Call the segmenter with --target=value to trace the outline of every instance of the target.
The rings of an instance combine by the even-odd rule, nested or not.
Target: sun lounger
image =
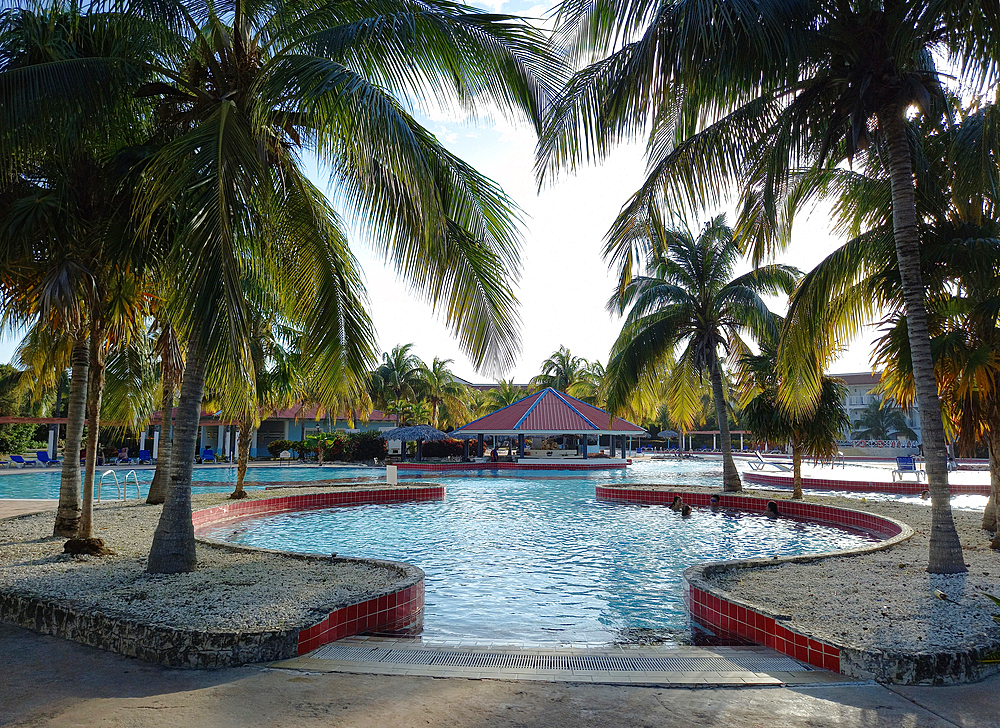
[[[917,468],[914,457],[896,457],[897,468],[892,471],[892,478],[894,482],[898,474],[900,482],[902,481],[905,474],[914,474],[918,483],[923,482],[925,476],[925,472]]]
[[[152,464],[152,457],[150,451],[145,449],[139,451],[138,456],[138,464]]]
[[[52,465],[60,465],[61,461],[49,458],[47,451],[36,451],[36,455],[37,461],[41,463],[46,467],[51,464]]]
[[[17,465],[22,468],[26,465],[29,464],[34,467],[38,462],[35,460],[26,460],[20,455],[15,455],[13,454],[9,456],[12,463]]]
[[[759,451],[755,451],[754,455],[755,457],[749,461],[750,467],[754,470],[762,470],[764,466],[769,465],[774,467],[778,470],[784,472],[792,472],[794,469],[793,463],[787,461],[783,462],[767,460],[763,459]]]
[[[201,457],[202,463],[210,462],[214,463],[217,462],[214,452],[211,448],[206,448],[201,452]]]

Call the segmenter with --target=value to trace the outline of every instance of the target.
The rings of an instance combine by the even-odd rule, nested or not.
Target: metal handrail
[[[136,472],[135,470],[131,470],[126,473],[123,480],[124,494],[125,495],[124,500],[127,500],[127,488],[128,478],[131,474],[135,483],[137,495],[137,499],[141,501],[141,492],[139,483]]]
[[[122,498],[122,489],[115,472],[113,469],[104,471],[101,475],[101,477],[98,483],[96,501],[101,502],[101,487],[106,476],[110,474],[113,476],[118,493],[118,498]]]

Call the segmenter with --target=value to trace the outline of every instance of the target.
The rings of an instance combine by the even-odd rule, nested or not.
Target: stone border
[[[911,481],[888,482],[884,481],[859,481],[819,478],[803,478],[802,484],[804,489],[825,489],[855,492],[875,492],[905,495],[918,495],[928,487],[926,483]],[[744,472],[742,476],[746,482],[772,487],[792,488],[794,478],[790,475],[781,475],[772,473]],[[991,487],[990,483],[980,484],[967,484],[951,483],[950,492],[954,494],[990,495]]]
[[[176,628],[143,623],[94,612],[73,609],[54,600],[0,593],[0,620],[35,631],[171,667],[203,669],[227,667],[296,657],[332,640],[355,634],[414,634],[422,628],[424,595],[424,572],[411,564],[383,560],[328,557],[234,545],[220,540],[197,537],[200,542],[216,548],[275,553],[291,558],[339,563],[359,563],[384,567],[399,575],[393,587],[356,602],[340,603],[316,620],[279,630],[255,630],[217,631]],[[192,518],[196,529],[214,523],[252,515],[362,503],[383,503],[443,498],[444,488],[439,486],[347,491],[246,500],[194,512]]]
[[[849,676],[900,684],[950,684],[975,681],[1000,671],[1000,666],[979,664],[988,651],[979,649],[949,652],[905,653],[857,648],[813,635],[791,625],[794,616],[774,612],[763,606],[737,598],[713,584],[710,577],[724,572],[744,568],[763,568],[785,563],[807,563],[834,557],[854,556],[888,548],[912,537],[913,529],[904,522],[855,510],[809,503],[779,500],[782,515],[863,530],[883,538],[880,542],[851,549],[815,554],[712,562],[687,568],[684,572],[685,601],[693,626],[704,628],[717,637],[760,644],[809,664]],[[631,503],[670,504],[674,495],[679,495],[691,505],[708,506],[711,493],[598,487],[597,499]],[[718,493],[721,507],[763,513],[768,499]]]

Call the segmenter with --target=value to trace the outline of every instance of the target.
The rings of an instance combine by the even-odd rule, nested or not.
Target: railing
[[[115,470],[107,470],[102,473],[97,486],[96,500],[101,501],[102,486],[105,478],[110,474],[113,478],[117,491],[117,499],[127,500],[127,487],[129,476],[132,476],[135,486],[137,495],[137,499],[141,500],[141,491],[136,472],[135,470],[131,470],[126,473],[122,482],[120,484]],[[124,489],[124,499],[123,496],[123,487]]]

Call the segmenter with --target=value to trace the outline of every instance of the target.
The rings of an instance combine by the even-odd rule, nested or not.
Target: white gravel
[[[355,601],[383,591],[400,578],[400,571],[388,567],[285,557],[279,554],[230,550],[197,544],[198,570],[192,573],[173,575],[152,575],[145,572],[146,558],[161,508],[133,502],[126,505],[107,503],[95,507],[95,533],[116,553],[108,557],[75,557],[62,554],[64,540],[50,537],[55,513],[51,512],[0,520],[0,590],[22,596],[52,598],[65,605],[125,617],[144,623],[204,630],[257,630],[309,624],[347,599]],[[195,509],[224,502],[227,494],[194,495]]]
[[[984,591],[1000,597],[1000,552],[990,550],[987,533],[980,529],[982,512],[953,511],[969,572],[956,575],[933,575],[926,572],[930,527],[930,509],[925,506],[886,502],[866,502],[845,498],[806,497],[807,501],[871,511],[909,523],[916,533],[911,539],[886,550],[853,557],[830,558],[819,562],[727,571],[712,577],[711,582],[740,598],[779,613],[792,615],[792,622],[810,634],[852,647],[910,652],[954,650],[988,646],[1000,647],[1000,626],[991,619],[1000,609],[984,596]],[[945,593],[947,601],[935,597],[934,590]]]

